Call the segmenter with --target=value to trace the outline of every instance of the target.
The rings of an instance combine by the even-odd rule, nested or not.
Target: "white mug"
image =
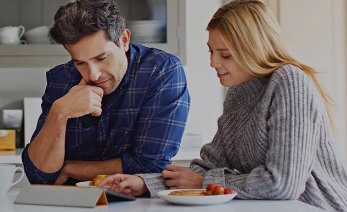
[[[0,195],[4,195],[7,193],[8,189],[22,180],[24,176],[24,172],[23,168],[19,167],[17,167],[14,165],[4,164],[0,164]],[[14,177],[15,173],[18,169],[19,170],[21,171],[21,176],[14,182],[12,182]]]
[[[24,36],[26,40],[29,44],[48,44],[52,43],[51,40],[50,36],[49,31],[50,28],[47,26],[40,26],[29,30],[26,32],[25,32]]]
[[[22,37],[25,31],[25,30],[24,26],[20,25],[18,26],[8,26],[0,28],[0,43],[3,44],[18,44],[23,43],[25,42],[20,39]]]

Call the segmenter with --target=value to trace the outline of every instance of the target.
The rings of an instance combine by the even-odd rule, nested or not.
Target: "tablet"
[[[136,199],[135,197],[120,193],[112,191],[110,188],[104,188],[104,190],[106,194],[108,202],[123,201],[132,201]]]

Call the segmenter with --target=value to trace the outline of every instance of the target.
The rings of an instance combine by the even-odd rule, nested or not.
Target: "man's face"
[[[77,68],[86,84],[97,86],[103,89],[105,95],[112,93],[119,85],[124,76],[128,66],[128,60],[126,54],[129,48],[130,33],[127,29],[123,31],[119,42],[121,47],[119,47],[113,42],[108,39],[105,31],[101,30],[93,34],[84,37],[75,44],[66,44],[65,47],[70,54]]]

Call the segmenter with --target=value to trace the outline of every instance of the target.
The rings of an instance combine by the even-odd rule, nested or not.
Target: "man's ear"
[[[128,29],[124,29],[121,35],[120,41],[120,45],[122,45],[122,48],[123,46],[125,52],[127,52],[129,48],[130,39],[131,33]]]

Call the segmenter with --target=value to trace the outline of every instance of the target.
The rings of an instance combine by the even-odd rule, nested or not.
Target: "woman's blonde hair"
[[[316,77],[317,72],[312,68],[299,62],[292,57],[285,48],[282,41],[281,31],[279,25],[266,5],[257,0],[235,0],[219,8],[210,21],[207,27],[207,31],[214,30],[218,30],[223,41],[238,65],[243,70],[254,76],[260,77],[269,75],[282,66],[286,64],[291,64],[297,66],[307,74],[311,78],[323,99],[332,127],[333,125],[332,118],[329,110],[329,106],[331,99],[323,90]]]

